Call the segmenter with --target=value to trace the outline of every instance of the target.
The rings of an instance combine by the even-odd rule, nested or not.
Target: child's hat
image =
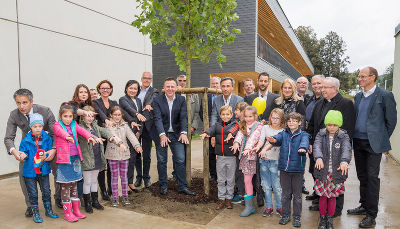
[[[343,123],[343,119],[342,114],[340,111],[336,110],[329,110],[325,117],[324,124],[326,125],[330,124],[339,125],[337,126],[341,127]]]
[[[37,113],[34,113],[29,115],[30,121],[29,125],[31,128],[34,124],[39,123],[43,125],[44,126],[43,116],[41,114]]]

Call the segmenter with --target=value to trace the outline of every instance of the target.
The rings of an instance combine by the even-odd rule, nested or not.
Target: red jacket
[[[83,160],[82,155],[82,153],[79,145],[77,136],[78,134],[87,139],[91,137],[92,137],[91,133],[86,130],[78,125],[76,121],[72,121],[71,125],[72,133],[73,131],[73,136],[71,136],[68,134],[66,129],[64,125],[60,120],[59,122],[55,122],[53,127],[55,140],[56,144],[56,163],[59,164],[70,164],[70,157],[69,142],[65,139],[68,137],[73,137],[74,141],[77,147],[80,157],[81,161]]]

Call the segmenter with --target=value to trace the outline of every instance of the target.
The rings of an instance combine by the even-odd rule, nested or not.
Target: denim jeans
[[[177,178],[178,184],[178,191],[181,191],[187,189],[186,175],[185,160],[185,144],[179,142],[174,133],[166,133],[166,137],[167,136],[171,142],[168,144],[172,152],[172,158],[175,165],[175,173]],[[157,166],[159,178],[159,182],[162,189],[166,189],[168,186],[167,170],[168,150],[168,146],[162,148],[159,141],[156,144]]]
[[[272,190],[273,188],[276,209],[278,209],[282,208],[282,204],[281,200],[282,194],[282,189],[280,183],[278,165],[278,160],[267,160],[260,158],[259,161],[260,165],[260,169],[261,185],[264,191],[265,196],[266,206],[268,208],[273,208],[272,195]]]
[[[25,183],[27,188],[29,200],[31,205],[38,205],[38,193],[37,184],[38,182],[42,193],[42,199],[44,203],[47,202],[51,202],[51,193],[49,179],[49,175],[38,175],[35,177],[24,177]]]

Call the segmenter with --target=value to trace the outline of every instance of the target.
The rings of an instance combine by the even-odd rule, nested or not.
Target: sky
[[[395,43],[394,34],[395,28],[400,22],[400,0],[295,0],[278,0],[281,6],[293,28],[296,28],[301,25],[312,27],[316,33],[318,38],[323,38],[329,31],[333,31],[343,38],[347,46],[346,54],[350,57],[351,62],[348,66],[349,73],[366,66],[371,66],[376,68],[379,74],[383,74],[386,68],[394,62],[394,49]]]

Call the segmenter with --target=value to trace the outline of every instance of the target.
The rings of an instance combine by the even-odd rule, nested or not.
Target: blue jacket
[[[396,103],[392,92],[376,87],[371,99],[370,104],[368,108],[367,125],[367,133],[369,142],[374,152],[377,153],[387,152],[387,151],[391,150],[390,138],[395,128],[397,121],[397,116]],[[355,96],[355,104],[356,116],[358,113],[359,106],[362,96],[362,91]]]
[[[33,139],[33,137],[30,130],[26,135],[26,137],[22,139],[19,149],[19,151],[24,152],[27,156],[24,161],[23,166],[23,170],[22,175],[25,177],[36,177],[36,173],[33,166],[33,159],[37,151],[36,143]],[[41,149],[42,149],[47,152],[48,151],[52,149],[52,138],[44,131],[42,131],[42,142]],[[42,175],[45,175],[50,174],[51,171],[50,166],[50,162],[45,161],[42,166]]]
[[[299,153],[298,150],[300,149],[304,149],[307,151],[309,147],[309,143],[310,135],[304,131],[299,129],[292,134],[289,128],[285,128],[285,130],[272,137],[278,141],[272,145],[280,146],[280,152],[278,165],[278,169],[282,171],[289,172],[304,173],[304,170],[306,162],[306,153]]]

